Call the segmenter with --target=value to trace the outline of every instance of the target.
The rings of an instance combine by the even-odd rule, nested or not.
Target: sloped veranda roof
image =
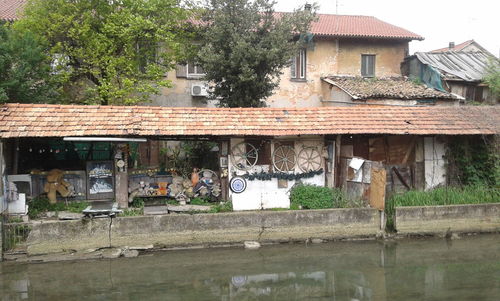
[[[448,99],[457,100],[456,96],[450,93],[439,91],[428,87],[423,84],[419,84],[402,77],[378,78],[348,77],[349,76],[331,76],[323,79],[325,81],[338,87],[350,95],[354,99],[358,99],[362,100],[367,99],[378,99],[376,98],[409,100],[424,99]]]
[[[137,106],[98,106],[31,104],[7,104],[0,107],[0,138],[27,137],[101,136],[234,136],[276,136],[299,135],[354,134],[400,134],[431,135],[500,134],[500,106],[421,107],[409,106],[373,106],[365,105],[345,107],[285,108],[196,108]]]

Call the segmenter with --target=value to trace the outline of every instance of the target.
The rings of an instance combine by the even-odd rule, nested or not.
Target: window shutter
[[[178,64],[176,67],[176,77],[180,78],[183,77],[187,77],[187,68],[186,64]]]

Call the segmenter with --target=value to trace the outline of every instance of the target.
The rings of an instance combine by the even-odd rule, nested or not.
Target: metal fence
[[[0,223],[2,230],[2,252],[10,252],[22,249],[26,241],[31,230],[31,224],[26,222],[11,222],[6,215],[0,217],[3,219],[3,223]]]

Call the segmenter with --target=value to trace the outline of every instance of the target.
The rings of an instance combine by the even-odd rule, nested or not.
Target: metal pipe
[[[147,138],[129,138],[109,137],[65,137],[64,136],[63,141],[94,141],[115,142],[147,142]]]

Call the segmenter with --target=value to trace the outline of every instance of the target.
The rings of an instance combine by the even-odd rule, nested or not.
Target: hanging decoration
[[[238,169],[243,170],[247,170],[255,166],[258,160],[258,149],[250,143],[242,142],[235,145],[231,150],[231,156],[232,164]]]
[[[258,173],[248,173],[241,175],[241,177],[250,181],[256,180],[269,181],[275,178],[281,180],[287,180],[291,181],[294,180],[298,180],[307,178],[311,178],[315,176],[324,173],[322,168],[318,170],[300,173],[295,173],[273,172],[266,172],[262,171]]]
[[[282,146],[277,147],[273,153],[272,160],[273,165],[275,169],[282,172],[286,172],[293,171],[295,167],[296,163],[296,157],[294,149],[292,146],[284,145],[280,145]]]
[[[229,185],[232,192],[236,193],[240,193],[244,191],[245,191],[247,185],[246,182],[245,178],[238,176],[234,176],[230,181]]]
[[[298,165],[300,169],[304,172],[313,171],[319,170],[321,166],[322,161],[322,157],[320,153],[316,147],[306,146],[301,149],[301,150],[298,155]]]

